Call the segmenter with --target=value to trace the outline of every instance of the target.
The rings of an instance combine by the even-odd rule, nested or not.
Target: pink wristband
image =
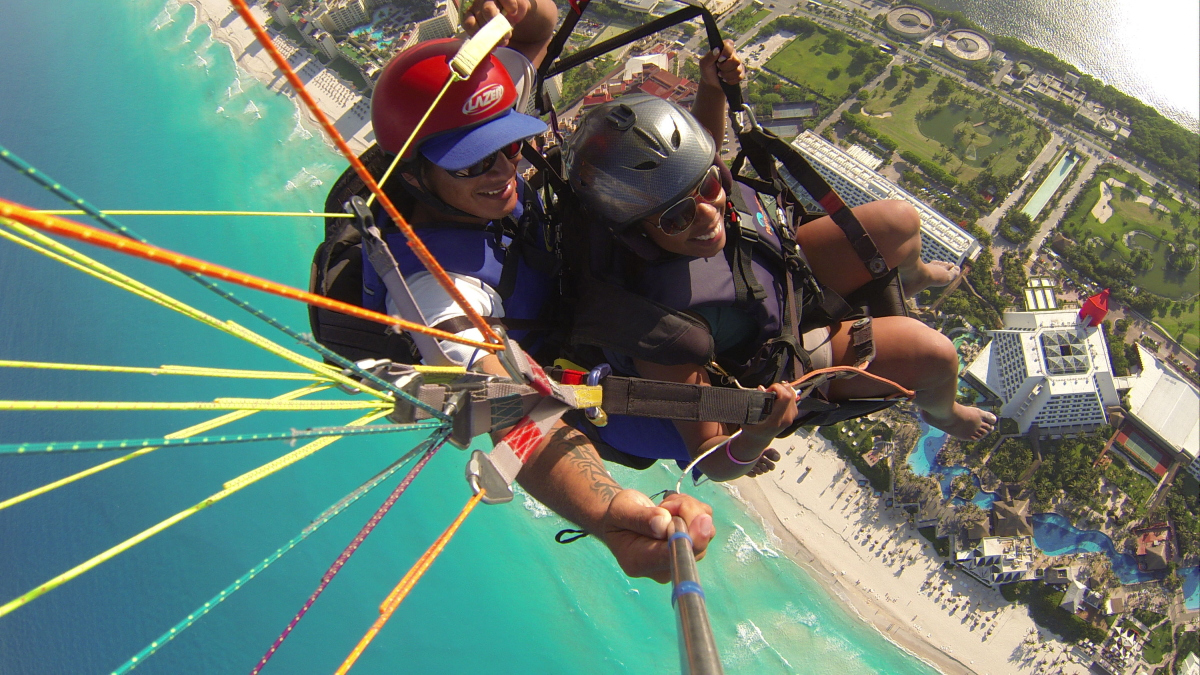
[[[743,466],[756,464],[762,456],[762,453],[751,461],[745,461],[739,460],[732,455],[731,450],[731,443],[734,437],[730,437],[723,443],[726,447],[726,453],[729,460],[734,463]]]

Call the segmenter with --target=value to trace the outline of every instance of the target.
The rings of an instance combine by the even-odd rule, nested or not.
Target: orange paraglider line
[[[466,300],[449,276],[436,260],[356,155],[349,147],[341,135],[308,92],[285,58],[278,51],[270,38],[251,13],[244,0],[231,0],[233,6],[249,27],[298,95],[354,169],[356,173],[408,240],[408,245],[430,273],[455,301],[464,312],[474,327],[480,330],[485,339],[500,343],[500,338],[487,324],[482,317]]]
[[[55,216],[39,213],[21,205],[0,198],[0,216],[48,233],[56,234],[185,271],[220,279],[236,284],[382,324],[394,326],[494,352],[504,349],[501,345],[465,339],[453,334],[297,289],[292,287],[121,236]]]

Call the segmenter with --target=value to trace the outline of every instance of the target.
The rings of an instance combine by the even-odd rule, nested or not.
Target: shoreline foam
[[[1069,648],[1043,631],[1047,652],[1025,644],[1026,637],[1036,628],[1025,609],[1007,602],[999,593],[958,571],[944,570],[927,542],[906,524],[897,509],[884,509],[868,488],[858,488],[853,472],[824,439],[815,434],[807,437],[798,436],[776,443],[783,457],[776,470],[759,478],[737,480],[735,496],[777,541],[780,552],[806,570],[829,593],[888,640],[945,674],[974,673],[990,675],[1035,673]],[[1054,672],[1087,673],[1085,665],[1061,661]],[[992,631],[984,641],[985,627],[971,628],[973,620],[982,620]],[[927,579],[937,584],[930,590],[921,590]],[[940,601],[937,594],[944,582],[947,593]],[[869,534],[874,545],[863,542],[861,535]],[[916,556],[911,564],[898,560]]]
[[[305,45],[293,45],[288,41],[280,50],[304,83],[306,89],[356,154],[360,154],[375,141],[370,121],[369,101],[339,78],[335,72],[321,64]],[[213,40],[227,46],[238,69],[248,74],[271,91],[288,97],[311,126],[310,133],[317,133],[320,124],[295,93],[266,51],[259,46],[253,33],[225,0],[185,0],[196,12],[193,26],[205,25],[209,28]],[[262,23],[269,18],[261,7],[255,6],[250,9]],[[321,132],[322,140],[332,148],[332,142]],[[268,34],[280,35],[268,28]]]

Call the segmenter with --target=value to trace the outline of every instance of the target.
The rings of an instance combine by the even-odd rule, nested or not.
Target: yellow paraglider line
[[[111,460],[7,499],[0,502],[0,510],[2,510],[114,467],[159,449],[157,446],[139,449],[116,459]],[[212,430],[241,419],[246,418],[260,411],[252,410],[238,410],[164,436],[168,438],[186,438]],[[328,386],[311,385],[279,396],[274,400],[289,400],[328,389]]]
[[[94,372],[146,374],[155,375],[178,375],[223,378],[274,380],[327,381],[326,377],[313,373],[307,373],[213,368],[189,366],[163,365],[156,368],[47,362],[0,360],[0,368],[13,368]]]
[[[338,440],[340,436],[331,436],[318,439],[225,483],[221,491],[139,533],[40,585],[24,594],[0,606],[0,618],[46,593],[74,579],[159,533],[248,486],[288,466],[308,457]],[[368,424],[387,415],[387,410],[371,413],[352,422],[346,426],[360,426]]]
[[[262,336],[231,321],[221,321],[170,296],[140,282],[24,225],[0,217],[0,236],[20,245],[171,310],[251,343],[302,368],[318,374],[346,387],[357,388],[370,395],[383,400],[392,400],[389,395],[344,375],[336,369],[287,349]]]

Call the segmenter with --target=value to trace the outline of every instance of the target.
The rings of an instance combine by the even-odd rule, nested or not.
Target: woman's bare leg
[[[910,203],[898,200],[883,200],[854,207],[853,212],[870,236],[890,267],[898,269],[906,295],[912,296],[929,287],[948,285],[959,273],[958,266],[943,262],[923,263],[920,258],[921,242],[919,214]],[[844,297],[870,281],[871,277],[839,227],[827,216],[801,226],[796,237],[819,281]]]
[[[929,424],[959,438],[973,440],[980,438],[991,431],[997,419],[992,413],[957,403],[958,359],[954,346],[948,338],[920,322],[906,317],[882,317],[872,320],[876,357],[867,371],[894,381],[917,392],[914,402],[922,411],[922,417]],[[832,400],[883,396],[895,393],[895,388],[865,377],[833,381],[829,393]],[[853,365],[856,357],[848,335],[849,322],[842,322],[831,338],[835,365]]]

